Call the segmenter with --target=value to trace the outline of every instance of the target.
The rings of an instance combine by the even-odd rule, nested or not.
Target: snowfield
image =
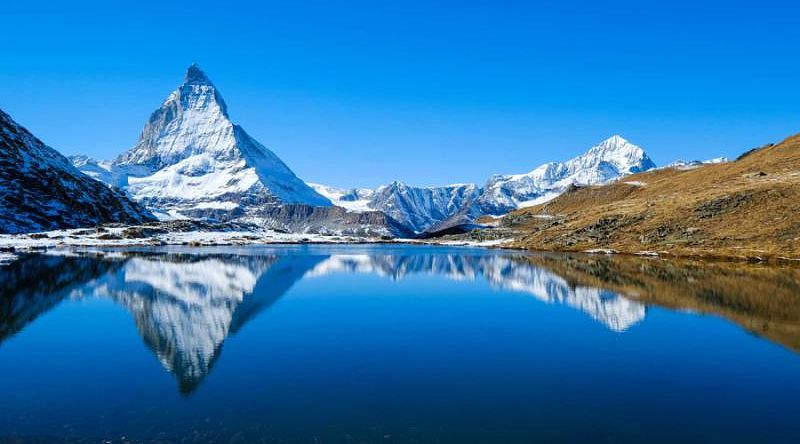
[[[461,240],[445,241],[410,239],[388,239],[371,236],[355,236],[336,234],[293,233],[236,224],[224,224],[210,225],[195,221],[179,220],[132,226],[111,226],[82,229],[67,229],[25,234],[0,234],[0,266],[8,265],[17,259],[17,253],[45,250],[50,251],[59,251],[65,254],[76,248],[117,248],[170,245],[209,246],[224,246],[274,244],[358,243],[408,243],[446,245],[452,246],[501,247],[512,239],[500,239],[484,241]]]
[[[27,251],[41,249],[68,247],[119,247],[165,245],[191,245],[196,246],[286,243],[351,243],[382,242],[380,238],[294,233],[285,233],[267,229],[259,230],[206,231],[202,230],[158,232],[140,237],[125,237],[126,230],[143,229],[140,226],[93,229],[80,229],[54,230],[40,233],[22,234],[0,234],[0,250],[7,252],[0,253],[0,263],[13,261],[15,256],[11,251]]]
[[[375,191],[365,188],[360,188],[348,189],[332,187],[320,184],[308,182],[307,184],[318,193],[331,201],[334,205],[342,207],[350,211],[360,212],[374,210],[370,207],[371,199],[374,195]]]
[[[14,254],[5,252],[0,252],[0,266],[6,265],[16,260],[17,258],[18,257]]]

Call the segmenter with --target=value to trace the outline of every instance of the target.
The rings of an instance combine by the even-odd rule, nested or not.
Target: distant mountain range
[[[592,185],[608,183],[623,176],[648,170],[657,167],[644,150],[616,135],[589,149],[586,153],[562,163],[553,162],[542,165],[527,174],[497,175],[490,177],[483,187],[473,184],[457,184],[438,187],[415,187],[396,181],[373,190],[367,189],[345,189],[310,183],[314,189],[337,205],[354,211],[379,210],[387,214],[417,233],[444,228],[449,225],[468,224],[480,215],[501,215],[513,210],[544,202],[557,196],[573,185]]]
[[[422,236],[454,229],[468,230],[481,215],[497,216],[548,201],[573,186],[607,184],[627,175],[654,169],[656,165],[643,149],[616,135],[611,137],[571,160],[544,164],[527,173],[491,176],[483,185],[461,184],[433,187],[417,187],[398,181],[373,189],[347,189],[303,181],[277,156],[231,121],[226,104],[217,88],[197,65],[188,67],[184,80],[151,115],[135,145],[112,161],[102,161],[79,155],[70,157],[71,164],[62,160],[35,162],[37,168],[55,178],[73,178],[90,192],[76,193],[76,186],[61,186],[57,196],[44,196],[52,190],[41,180],[22,188],[40,193],[27,196],[19,186],[7,185],[3,191],[15,206],[14,216],[6,215],[0,231],[19,232],[92,225],[110,222],[137,222],[149,220],[154,216],[162,220],[189,219],[246,223],[273,229],[296,232],[394,237]],[[45,146],[29,133],[15,139],[11,136],[22,131],[3,113],[3,145],[26,146],[29,152],[43,153]],[[15,182],[13,171],[26,171],[31,162],[4,151],[7,182]],[[78,194],[109,204],[80,208]],[[677,162],[674,167],[689,168],[702,162]],[[46,157],[57,159],[58,154],[48,148]],[[89,178],[105,183],[109,188],[98,187]],[[30,205],[34,201],[45,205]]]

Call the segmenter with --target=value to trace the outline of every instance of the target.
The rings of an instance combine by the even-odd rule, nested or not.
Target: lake
[[[308,245],[84,251],[26,255],[0,270],[0,442],[223,443],[521,443],[541,442],[646,443],[798,443],[800,432],[800,267],[667,260],[580,254],[542,254],[466,248],[391,245],[315,246]]]

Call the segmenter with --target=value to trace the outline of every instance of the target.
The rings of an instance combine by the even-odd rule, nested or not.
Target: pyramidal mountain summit
[[[316,192],[294,174],[288,166],[271,151],[247,134],[244,129],[231,121],[226,105],[219,91],[204,72],[195,64],[188,68],[183,82],[149,118],[136,145],[112,162],[97,162],[83,158],[80,166],[94,177],[124,190],[135,200],[143,204],[161,218],[209,218],[257,221],[260,215],[258,210],[264,207],[285,204],[300,204],[325,207],[331,205],[330,201]]]

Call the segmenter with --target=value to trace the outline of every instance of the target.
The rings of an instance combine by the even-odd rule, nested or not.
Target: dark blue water
[[[32,255],[0,270],[0,442],[445,443],[611,442],[800,443],[800,277],[796,269],[724,264],[706,264],[572,255],[539,255],[471,249],[391,246],[350,246],[346,247],[271,247],[155,250],[63,255]]]

